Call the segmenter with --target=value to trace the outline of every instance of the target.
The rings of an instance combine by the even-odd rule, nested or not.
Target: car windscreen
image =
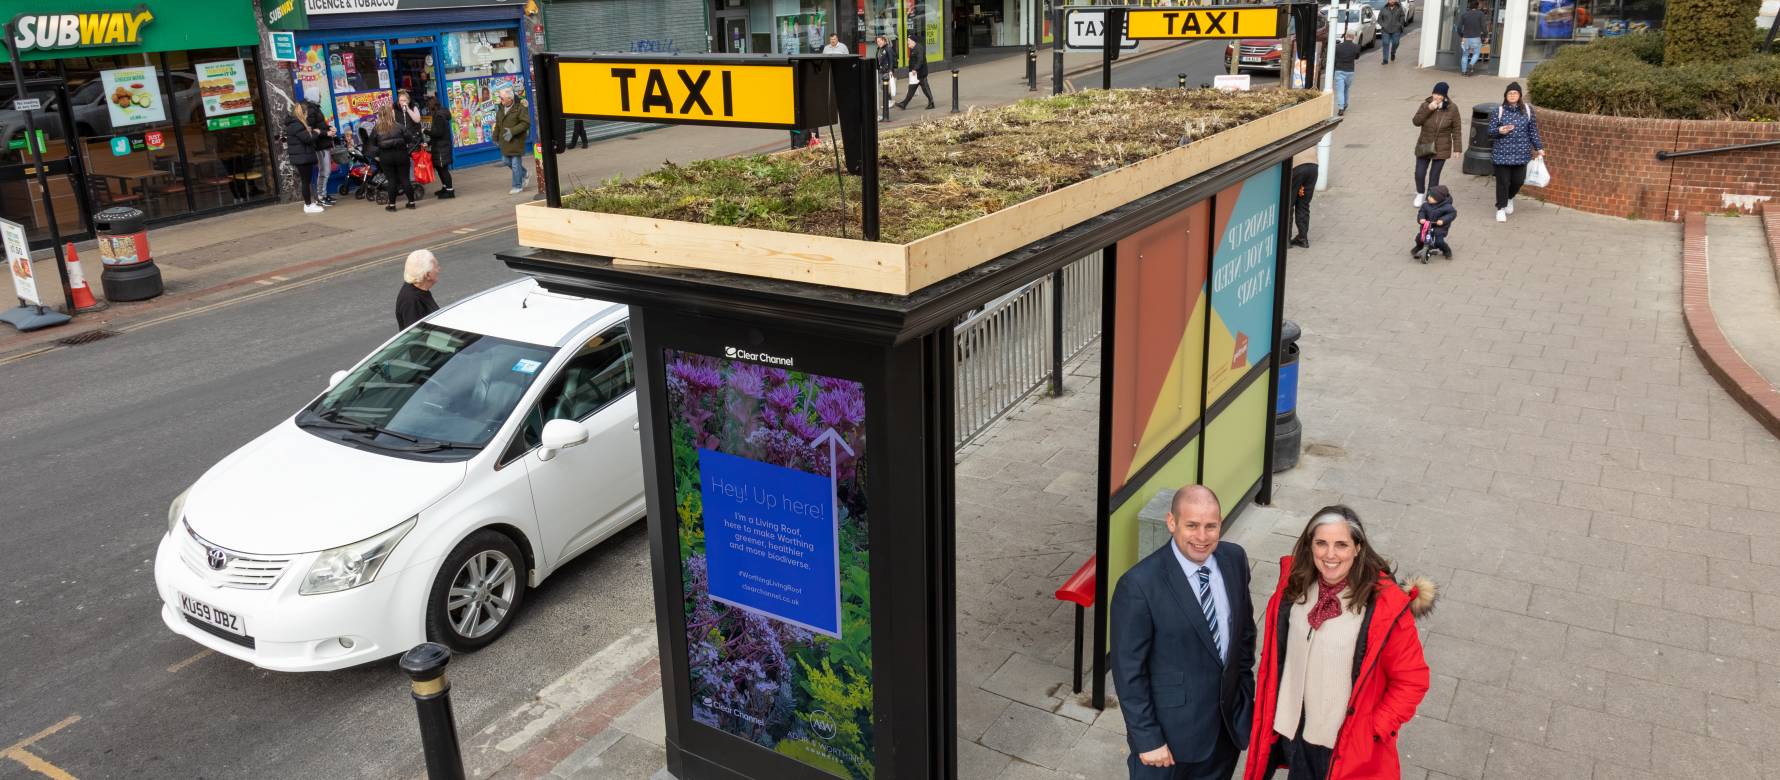
[[[1341,10],[1340,21],[1348,23],[1357,23],[1363,21],[1363,11],[1357,8],[1350,8]]]
[[[367,442],[392,450],[427,451],[483,447],[498,431],[556,349],[422,323],[405,332],[329,390],[297,418],[299,426],[343,430]]]

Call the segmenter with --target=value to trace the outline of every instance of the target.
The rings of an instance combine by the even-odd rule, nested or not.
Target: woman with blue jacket
[[[1543,156],[1543,143],[1531,108],[1524,100],[1521,85],[1515,81],[1508,86],[1489,131],[1493,142],[1491,153],[1496,185],[1496,221],[1505,222],[1509,214],[1513,213],[1513,199],[1520,191],[1525,181],[1528,164],[1532,159]]]

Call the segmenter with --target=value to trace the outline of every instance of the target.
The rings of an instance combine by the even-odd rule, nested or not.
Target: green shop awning
[[[103,56],[235,46],[250,46],[258,44],[258,33],[250,0],[164,0],[131,3],[124,0],[26,0],[0,4],[9,13],[5,20],[25,62],[88,56]]]

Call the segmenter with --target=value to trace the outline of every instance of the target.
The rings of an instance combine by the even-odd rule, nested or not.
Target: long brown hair
[[[1312,542],[1316,529],[1324,524],[1341,523],[1348,529],[1355,546],[1355,559],[1347,577],[1347,582],[1352,594],[1350,610],[1361,614],[1374,597],[1380,573],[1395,577],[1390,562],[1379,554],[1370,542],[1357,513],[1348,506],[1338,504],[1324,507],[1313,514],[1294,546],[1292,554],[1293,561],[1282,595],[1282,603],[1300,603],[1306,600],[1312,581],[1320,578],[1315,568]]]
[[[378,111],[375,132],[381,137],[387,137],[397,132],[397,122],[393,105],[385,105]]]

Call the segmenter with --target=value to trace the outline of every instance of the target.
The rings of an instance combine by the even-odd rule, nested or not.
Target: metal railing
[[[1064,269],[999,298],[963,319],[954,329],[957,410],[955,423],[958,447],[971,440],[1012,407],[1061,371],[1061,364],[1078,354],[1100,336],[1102,256],[1098,251],[1068,265]],[[1057,280],[1063,281],[1058,299]]]

